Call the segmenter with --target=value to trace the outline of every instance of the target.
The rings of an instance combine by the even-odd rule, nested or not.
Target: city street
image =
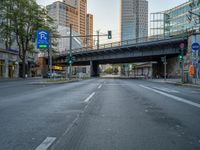
[[[172,84],[158,83],[143,80],[121,79],[105,79],[95,78],[78,82],[65,84],[45,85],[33,85],[31,80],[6,82],[0,82],[0,150],[45,150],[49,149],[54,150],[200,150],[200,88],[194,88],[178,86]]]

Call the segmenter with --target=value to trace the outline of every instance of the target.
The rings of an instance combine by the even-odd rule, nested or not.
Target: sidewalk
[[[189,83],[183,83],[182,84],[181,79],[166,79],[168,80],[160,79],[152,79],[148,80],[148,81],[160,83],[166,83],[179,85],[183,86],[196,87],[200,88],[200,80],[198,80],[196,84],[194,82],[193,84]]]
[[[148,81],[156,82],[161,83],[172,83],[176,84],[177,83],[181,83],[181,79],[165,79],[167,80],[161,79],[148,79]]]
[[[23,81],[30,80],[28,81],[35,80],[40,80],[43,78],[39,77],[32,77],[28,78],[25,78],[27,79],[21,78],[2,78],[1,77],[0,82],[8,82],[19,81]]]

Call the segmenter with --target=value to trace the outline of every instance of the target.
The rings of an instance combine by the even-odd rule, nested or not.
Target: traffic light
[[[68,56],[67,59],[68,64],[73,64],[75,60],[75,57],[73,56]]]
[[[112,39],[112,31],[108,31],[108,39]]]
[[[182,61],[183,61],[183,55],[181,53],[179,56],[179,60]]]

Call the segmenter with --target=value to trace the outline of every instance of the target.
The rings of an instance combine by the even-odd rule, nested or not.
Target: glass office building
[[[181,33],[183,33],[187,31],[198,30],[200,29],[200,18],[197,16],[200,15],[200,0],[189,0],[189,1],[180,5],[169,10],[163,11],[164,12],[151,13],[150,20],[150,34],[151,36],[158,35],[163,35],[168,36],[177,35]],[[193,15],[196,14],[198,15]]]
[[[121,39],[122,41],[136,39],[136,38],[147,37],[148,35],[148,1],[144,0],[121,0]]]

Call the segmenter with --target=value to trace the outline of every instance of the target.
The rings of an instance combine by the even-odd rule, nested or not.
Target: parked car
[[[53,72],[51,76],[50,72],[49,72],[42,77],[44,78],[63,78],[63,75]]]

